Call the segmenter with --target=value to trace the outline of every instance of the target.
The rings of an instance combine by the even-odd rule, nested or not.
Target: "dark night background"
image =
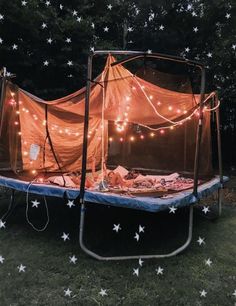
[[[223,161],[225,169],[233,171],[236,167],[236,50],[236,2],[216,0],[212,1],[203,0],[183,1],[119,0],[103,1],[99,0],[93,1],[60,0],[44,1],[39,0],[19,1],[0,0],[0,67],[5,66],[10,73],[16,74],[15,83],[30,92],[45,99],[55,99],[77,90],[86,84],[87,54],[93,49],[117,49],[140,50],[171,54],[199,60],[207,65],[207,91],[218,90],[221,103],[221,121]],[[95,66],[95,74],[100,72],[103,62]],[[47,39],[53,40],[50,44]],[[49,65],[44,65],[47,60]],[[72,60],[72,65],[67,64]]]

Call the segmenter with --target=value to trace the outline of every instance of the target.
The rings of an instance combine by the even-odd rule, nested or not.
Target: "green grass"
[[[77,208],[68,208],[62,201],[55,199],[49,200],[50,223],[46,231],[39,233],[33,230],[27,223],[25,219],[24,197],[17,197],[20,204],[7,221],[6,228],[0,230],[0,253],[5,259],[4,263],[0,265],[0,306],[37,305],[141,305],[197,305],[222,306],[235,305],[236,299],[232,294],[236,288],[236,200],[235,191],[231,191],[227,195],[222,217],[213,222],[205,219],[195,213],[193,239],[189,248],[182,254],[172,258],[159,260],[145,260],[141,268],[139,277],[133,276],[133,268],[138,268],[138,261],[134,260],[115,262],[99,262],[89,257],[81,251],[78,241],[78,235],[79,213]],[[178,210],[176,215],[166,213],[152,214],[125,209],[109,208],[105,206],[89,206],[88,210],[86,243],[93,249],[102,254],[136,253],[165,252],[172,250],[185,240],[187,214],[186,210]],[[34,224],[42,225],[45,218],[45,212],[42,205],[37,209],[30,209],[30,215]],[[139,224],[146,226],[138,244],[133,238]],[[121,223],[122,230],[117,235],[112,229],[114,223]],[[7,209],[7,201],[2,199],[0,207],[0,216]],[[207,244],[200,247],[196,241],[199,236],[204,237]],[[26,273],[19,273],[16,267],[22,263],[26,266]],[[63,232],[70,233],[70,240],[65,242],[60,238]],[[160,265],[164,270],[164,275],[156,275],[155,269]],[[75,254],[78,259],[76,264],[69,263],[69,257]],[[72,291],[71,297],[65,297],[63,291],[69,287]],[[99,294],[100,288],[107,289],[108,295],[103,297]],[[204,289],[208,292],[206,298],[200,297],[199,291]],[[206,266],[204,262],[209,257],[213,262],[211,267]]]

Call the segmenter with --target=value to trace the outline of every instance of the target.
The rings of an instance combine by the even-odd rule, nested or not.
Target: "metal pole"
[[[0,116],[1,120],[0,125],[0,137],[2,133],[3,114],[3,107],[4,103],[3,105],[5,99],[6,89],[6,78],[7,72],[6,67],[3,67],[2,72],[2,78],[1,91],[0,108]]]
[[[220,217],[222,211],[223,193],[223,176],[222,159],[221,142],[220,123],[220,119],[219,108],[217,108],[216,111],[216,119],[217,133],[217,137],[218,155],[219,170],[220,182],[220,187],[218,191],[218,213]],[[216,104],[218,101],[218,95],[216,95]]]
[[[200,100],[199,115],[198,128],[196,138],[195,161],[194,159],[194,180],[193,193],[197,198],[198,181],[199,171],[200,151],[201,141],[202,135],[203,115],[203,104],[205,93],[205,69],[202,65],[201,70],[201,81]]]
[[[88,249],[85,245],[83,241],[84,226],[85,216],[85,205],[83,204],[81,205],[80,226],[79,239],[81,248],[83,251],[92,257],[98,260],[112,261],[117,260],[139,259],[140,258],[144,259],[159,258],[165,258],[174,256],[180,253],[186,249],[190,243],[192,239],[193,223],[193,206],[192,204],[189,208],[189,212],[188,231],[188,236],[184,244],[178,248],[171,252],[166,254],[159,254],[141,255],[119,256],[110,256],[108,257],[102,256]]]
[[[81,180],[80,189],[80,193],[79,197],[80,199],[80,203],[84,202],[85,182],[86,178],[87,160],[87,146],[88,138],[89,118],[89,113],[90,93],[91,89],[92,69],[92,59],[93,55],[91,53],[88,58],[87,82],[86,91],[85,103],[84,124],[83,146],[82,159]]]

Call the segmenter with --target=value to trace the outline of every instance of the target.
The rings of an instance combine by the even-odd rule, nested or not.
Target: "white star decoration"
[[[189,46],[188,48],[187,46],[185,49],[185,53],[186,51],[188,53],[190,50]]]
[[[82,19],[81,17],[77,17],[77,19],[76,20],[80,23]]]
[[[133,30],[133,28],[132,27],[128,27],[127,31],[130,32],[134,31]]]
[[[51,44],[53,40],[51,39],[53,38],[48,38],[47,41],[47,43]]]
[[[17,267],[17,268],[20,274],[20,272],[25,272],[26,266],[25,266],[21,264],[19,264],[21,265]]]
[[[99,293],[102,297],[105,296],[107,296],[108,295],[106,291],[108,290],[106,289],[102,289],[102,287]]]
[[[233,50],[236,50],[236,44],[233,44],[232,47]]]
[[[209,211],[210,212],[208,205],[207,208],[205,205],[204,208],[202,210],[206,215]]]
[[[66,38],[66,43],[71,43],[71,38]]]
[[[200,291],[200,297],[206,297],[207,293],[205,290],[201,290],[203,291]]]
[[[212,263],[211,259],[209,257],[206,261],[205,259],[205,264],[209,266],[210,267]]]
[[[63,8],[63,5],[61,3],[59,6],[60,10],[64,9]]]
[[[137,241],[138,243],[139,239],[139,234],[137,233],[135,233],[134,239],[138,240]]]
[[[114,232],[115,230],[118,234],[119,230],[121,230],[120,224],[115,225],[117,224],[112,225],[114,226],[113,229]]]
[[[108,6],[107,4],[107,9],[110,10],[112,9],[112,5],[110,3]]]
[[[4,15],[0,14],[0,21],[3,20],[4,20]]]
[[[148,49],[147,52],[149,54],[153,53],[152,52],[152,50]]]
[[[0,39],[0,44],[4,43],[3,42],[3,39],[1,37]]]
[[[69,66],[73,66],[73,62],[72,61],[68,61],[67,64]]]
[[[93,23],[91,23],[91,27],[94,29],[95,28],[95,24]]]
[[[203,238],[199,237],[197,241],[201,247],[202,244],[206,244],[205,243],[204,239],[206,238]]]
[[[70,297],[72,292],[68,287],[65,291],[64,289],[64,296],[69,296]]]
[[[40,203],[41,202],[37,201],[37,199],[33,201],[31,201],[32,205],[32,207],[38,208],[38,205],[40,205]]]
[[[68,200],[68,203],[65,205],[69,206],[69,208],[73,207],[74,205],[75,207],[74,200],[70,201],[72,200]]]
[[[232,295],[235,297],[236,297],[236,289],[235,289]]]
[[[47,60],[43,62],[44,66],[48,66],[49,65],[49,61]]]
[[[208,52],[207,55],[208,58],[212,58],[212,53],[210,52]]]
[[[7,227],[5,226],[6,222],[3,222],[0,218],[0,229],[3,228]]]
[[[156,270],[158,276],[159,274],[163,275],[163,271],[164,269],[159,266]]]
[[[231,16],[230,12],[229,14],[228,12],[225,16],[228,20]]]
[[[0,262],[2,265],[5,259],[1,254],[0,256]]]
[[[18,49],[18,45],[14,44],[13,43],[12,48],[13,50],[17,50]]]
[[[193,30],[196,34],[199,30],[198,27],[194,27]]]
[[[104,32],[108,32],[109,30],[110,29],[106,26],[104,29]]]
[[[50,4],[50,1],[46,1],[45,4],[46,6],[50,6],[51,2]]]
[[[94,52],[95,48],[94,47],[90,47],[90,51],[93,52]]]
[[[72,14],[73,16],[77,16],[78,12],[75,10],[73,10]]]
[[[63,232],[63,235],[61,237],[64,241],[69,240],[70,240],[69,236],[70,235]]]
[[[139,268],[135,269],[133,269],[133,275],[136,275],[138,278],[139,274]]]
[[[142,267],[144,261],[140,258],[139,261],[139,265]]]
[[[74,254],[72,257],[69,257],[70,261],[70,263],[71,263],[75,264],[77,260],[77,259]]]
[[[159,30],[164,30],[164,25],[160,25],[159,28]]]
[[[26,6],[27,4],[27,2],[25,1],[23,1],[21,2],[22,6]]]
[[[143,232],[144,234],[144,231],[145,227],[140,225],[139,226],[139,233]]]
[[[175,214],[175,211],[178,209],[176,207],[172,206],[170,207],[169,208],[169,213],[171,213]]]
[[[47,28],[47,24],[45,23],[44,23],[41,25],[42,29],[43,29]]]

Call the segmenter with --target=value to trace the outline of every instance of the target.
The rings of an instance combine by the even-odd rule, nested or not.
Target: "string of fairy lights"
[[[185,121],[191,120],[193,116],[199,117],[199,106],[196,108],[187,116],[177,121],[170,120],[158,112],[154,103],[154,99],[152,95],[148,95],[145,91],[145,87],[138,84],[140,87],[146,99],[155,111],[156,116],[160,117],[171,125],[156,128],[154,127],[139,123],[133,123],[129,121],[129,112],[131,107],[132,97],[131,95],[126,95],[118,107],[118,115],[114,123],[114,125],[117,135],[110,136],[108,139],[109,142],[119,141],[121,143],[126,142],[124,141],[134,142],[139,140],[142,141],[148,138],[152,139],[159,135],[164,135],[167,130],[173,130],[177,127],[183,125]],[[35,114],[30,112],[23,104],[21,100],[18,101],[19,105],[19,109],[17,107],[16,94],[11,90],[10,95],[9,103],[13,108],[17,108],[15,112],[17,118],[14,123],[15,126],[19,126],[20,122],[19,116],[21,111],[32,116],[32,119],[39,124],[46,126],[46,121],[45,119],[39,122],[39,117]],[[76,129],[72,129],[68,127],[60,127],[52,122],[48,122],[48,127],[49,131],[68,137],[80,137],[84,134]],[[102,122],[98,128],[91,128],[88,132],[88,138],[95,137],[99,140],[102,140],[104,130],[103,127],[104,123]],[[172,105],[168,105],[166,110],[172,114],[174,113],[180,116],[187,115],[187,109],[182,110],[178,108],[175,109]],[[213,111],[219,107],[220,101],[212,108],[206,105],[203,107],[203,111]],[[129,136],[127,133],[132,125],[137,125],[136,133],[132,132]],[[19,130],[17,135],[21,136],[24,146],[30,145],[24,138],[21,131]],[[216,95],[213,91],[203,102],[204,104]],[[23,150],[23,157],[29,157],[29,150]],[[28,161],[33,168],[34,163],[33,159]],[[161,101],[157,100],[156,103],[157,107],[161,105]],[[139,127],[145,128],[148,133],[144,133]],[[31,174],[37,174],[37,171],[33,169]],[[136,90],[136,87],[132,85],[132,90]]]

